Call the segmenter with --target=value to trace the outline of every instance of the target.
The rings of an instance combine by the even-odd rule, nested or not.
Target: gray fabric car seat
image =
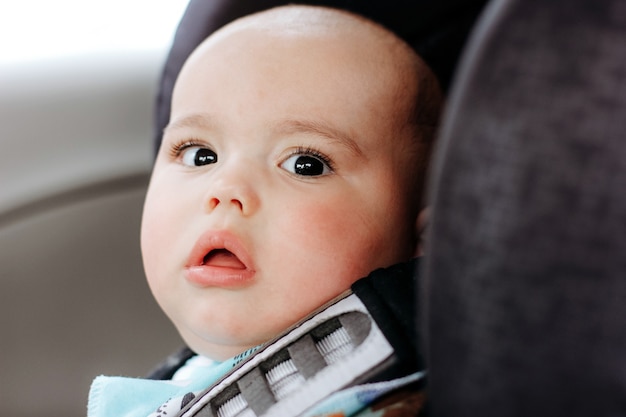
[[[428,234],[429,246],[421,298],[427,317],[429,392],[433,417],[579,416],[626,416],[626,3],[622,0],[516,0],[492,2],[475,30],[454,85],[432,175],[432,222]]]

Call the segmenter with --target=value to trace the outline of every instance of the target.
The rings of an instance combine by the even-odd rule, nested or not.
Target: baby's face
[[[142,248],[147,279],[157,300],[191,348],[212,358],[223,359],[266,341],[351,286],[353,282],[373,270],[410,258],[414,250],[415,213],[411,212],[406,144],[410,142],[409,133],[398,130],[389,114],[395,108],[384,68],[375,70],[366,60],[380,52],[355,47],[356,38],[329,42],[323,35],[304,37],[292,33],[270,34],[251,29],[237,31],[203,46],[182,71],[174,93],[172,114],[156,164],[145,205],[142,229]]]

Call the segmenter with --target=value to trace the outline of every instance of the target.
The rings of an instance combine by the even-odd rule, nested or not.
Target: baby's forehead
[[[377,23],[357,14],[343,10],[321,6],[289,5],[274,8],[242,17],[226,25],[215,32],[204,41],[197,49],[201,49],[209,45],[221,42],[242,33],[254,33],[254,37],[281,38],[290,38],[295,42],[316,39],[323,41],[338,42],[351,42],[356,48],[367,49],[373,55],[394,53],[402,55],[415,55],[414,50],[392,32]]]
[[[303,48],[308,47],[307,42],[325,45],[329,51],[340,50],[347,59],[362,59],[360,72],[371,70],[367,64],[373,65],[379,79],[383,81],[385,74],[401,80],[418,74],[423,66],[420,59],[412,48],[392,32],[380,25],[364,17],[347,11],[318,6],[290,5],[275,8],[246,16],[228,24],[214,33],[201,43],[189,60],[193,59],[194,55],[208,54],[216,44],[231,43],[240,49],[241,54],[250,46],[244,44],[251,39],[256,40],[263,39],[270,48],[277,42],[286,40]]]
[[[392,100],[381,100],[379,112],[402,113],[407,110],[407,100],[412,100],[419,77],[420,66],[415,64],[419,59],[413,50],[391,32],[374,22],[349,12],[317,6],[283,6],[241,18],[227,25],[212,35],[199,46],[184,66],[194,67],[195,76],[208,76],[202,65],[224,58],[224,50],[240,65],[247,55],[254,57],[246,61],[244,65],[255,66],[274,59],[286,63],[283,73],[298,66],[290,65],[295,61],[322,63],[326,66],[321,72],[341,73],[342,68],[347,68],[347,82],[360,83],[372,91],[382,91],[385,96],[396,95]],[[292,45],[293,50],[283,48],[284,44]],[[185,78],[187,71],[183,70],[180,75]],[[320,84],[327,84],[322,77]],[[401,114],[399,119],[406,120]]]
[[[351,32],[362,30],[375,32],[376,30],[388,32],[377,24],[359,15],[343,10],[320,6],[294,5],[287,5],[274,8],[242,17],[232,22],[216,32],[218,36],[222,33],[244,29],[253,29],[275,33],[308,34],[331,35],[343,32]]]

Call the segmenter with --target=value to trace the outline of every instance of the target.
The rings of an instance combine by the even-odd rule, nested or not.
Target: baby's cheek
[[[321,297],[331,298],[349,287],[356,280],[367,275],[372,269],[381,266],[377,260],[379,235],[371,226],[371,222],[364,218],[363,211],[339,203],[332,205],[328,200],[325,204],[305,205],[290,211],[282,217],[281,230],[278,234],[282,240],[279,245],[284,249],[280,255],[284,259],[291,259],[291,265],[295,270],[294,274],[299,274],[299,288],[305,288]]]
[[[141,248],[143,264],[146,277],[151,290],[157,295],[166,287],[171,284],[171,273],[172,265],[181,261],[175,258],[181,251],[175,243],[177,235],[180,233],[180,228],[169,220],[176,216],[167,216],[163,209],[156,207],[144,211],[141,230]]]
[[[336,252],[338,248],[342,247],[342,243],[350,232],[347,217],[347,213],[340,212],[337,208],[319,204],[315,205],[310,204],[308,205],[302,205],[284,216],[282,225],[286,235],[290,236],[291,245],[300,245],[308,250],[310,256],[335,255],[339,255]]]

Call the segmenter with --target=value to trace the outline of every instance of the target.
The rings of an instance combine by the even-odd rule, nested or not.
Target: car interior
[[[94,50],[86,53],[0,62],[0,136],[3,146],[0,156],[0,407],[0,415],[25,416],[80,416],[86,414],[86,398],[92,378],[101,373],[143,376],[164,356],[180,344],[180,339],[151,296],[143,275],[139,247],[139,224],[143,200],[152,164],[152,110],[161,66],[167,51],[167,43],[153,47],[140,47],[130,50]],[[171,17],[169,27],[160,19],[168,43],[180,15]]]
[[[420,38],[421,52],[440,68],[448,99],[431,170],[428,193],[432,214],[426,234],[427,250],[419,271],[421,286],[416,297],[428,373],[429,414],[436,416],[626,416],[626,143],[626,8],[620,0],[585,1],[494,0],[487,2],[388,2],[380,9],[372,2],[328,2],[339,7],[352,7]],[[90,54],[77,58],[0,64],[0,78],[0,224],[0,414],[20,417],[85,415],[89,384],[97,374],[145,376],[165,357],[182,346],[179,336],[152,298],[143,275],[139,246],[139,221],[156,145],[167,117],[167,103],[161,105],[185,57],[208,34],[233,18],[281,3],[269,1],[190,1],[172,43],[154,51]],[[414,14],[398,13],[406,5]],[[455,53],[441,52],[455,44]]]

